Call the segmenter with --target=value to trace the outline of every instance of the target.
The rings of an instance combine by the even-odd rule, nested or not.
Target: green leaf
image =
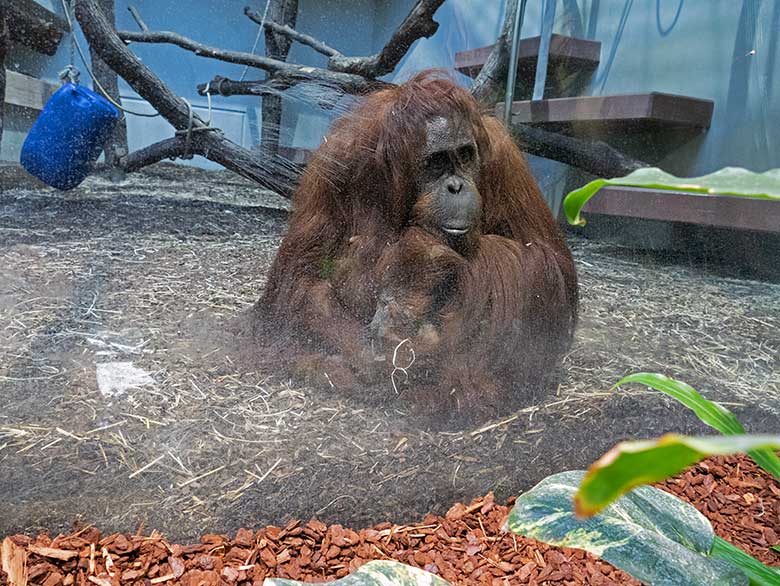
[[[734,414],[724,407],[712,401],[707,400],[688,384],[659,374],[651,373],[638,373],[623,377],[613,388],[629,383],[635,383],[642,384],[669,395],[694,412],[701,421],[726,435],[744,434],[745,430]],[[769,449],[748,451],[748,455],[762,468],[780,480],[780,460],[773,450]]]
[[[661,481],[676,474],[691,465],[711,455],[724,455],[746,452],[761,448],[780,449],[780,436],[764,435],[746,435],[691,437],[674,434],[668,434],[656,440],[629,441],[620,443],[604,455],[591,466],[575,497],[575,507],[579,515],[593,515],[623,494],[637,486]]]
[[[263,586],[322,586],[326,585],[331,586],[449,586],[448,582],[429,572],[393,561],[370,561],[365,564],[348,576],[334,582],[312,584],[292,580],[269,578],[264,581]]]
[[[563,206],[568,222],[573,225],[585,225],[585,221],[580,215],[583,206],[601,188],[606,185],[615,185],[679,191],[694,193],[739,196],[763,199],[780,200],[780,170],[776,169],[761,173],[754,173],[743,168],[727,167],[714,173],[696,178],[678,178],[657,168],[642,168],[622,178],[596,180],[568,194],[564,200]]]
[[[711,552],[711,556],[728,561],[739,568],[747,575],[750,580],[751,585],[760,586],[778,586],[780,583],[780,571],[776,568],[771,568],[765,565],[725,540],[715,536]]]
[[[747,576],[731,564],[708,556],[713,544],[714,535],[711,525],[695,508],[673,495],[652,487],[641,487],[610,505],[599,515],[586,519],[578,519],[572,507],[572,499],[586,472],[581,471],[559,473],[547,478],[519,497],[509,516],[509,527],[513,532],[554,545],[584,549],[600,557],[646,584],[653,586],[742,586],[748,584]]]

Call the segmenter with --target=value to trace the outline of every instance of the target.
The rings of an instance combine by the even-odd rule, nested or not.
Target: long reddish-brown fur
[[[448,79],[429,72],[418,75],[405,84],[367,96],[356,110],[337,121],[308,165],[294,198],[289,230],[274,261],[264,294],[255,307],[260,343],[273,345],[300,371],[327,374],[332,383],[354,388],[375,380],[389,382],[393,367],[387,347],[384,362],[376,361],[369,325],[387,291],[412,314],[430,302],[432,287],[448,292],[427,326],[410,336],[404,351],[415,348],[416,362],[407,372],[410,397],[423,397],[439,407],[450,402],[466,411],[489,409],[525,395],[553,370],[570,343],[577,316],[577,282],[573,259],[523,156],[499,121],[482,113],[471,95]],[[416,179],[425,140],[426,121],[437,116],[465,121],[473,130],[480,158],[478,190],[482,200],[481,228],[468,252],[457,253],[411,222],[420,209]]]

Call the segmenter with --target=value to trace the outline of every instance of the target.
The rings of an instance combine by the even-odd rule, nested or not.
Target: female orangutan
[[[483,114],[470,94],[450,81],[427,71],[400,86],[367,96],[356,110],[337,121],[307,167],[293,201],[289,230],[273,263],[263,297],[254,308],[257,339],[264,346],[274,346],[295,370],[337,387],[355,389],[377,382],[436,407],[452,407],[463,413],[493,413],[496,407],[527,398],[555,367],[570,343],[577,316],[578,293],[575,269],[570,252],[522,156],[500,122]]]

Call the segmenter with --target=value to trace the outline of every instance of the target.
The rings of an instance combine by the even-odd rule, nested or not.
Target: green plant
[[[762,173],[754,173],[743,168],[727,167],[714,173],[696,178],[678,178],[657,168],[642,168],[622,178],[608,179],[597,179],[570,193],[565,198],[563,204],[564,212],[569,223],[573,225],[585,225],[585,221],[580,214],[585,203],[605,185],[615,185],[681,191],[693,193],[727,195],[766,199],[780,199],[780,170],[773,170]]]
[[[513,532],[554,545],[584,549],[623,570],[644,583],[654,586],[741,586],[749,584],[746,576],[732,564],[712,557],[711,553],[715,537],[711,525],[695,508],[666,492],[650,487],[641,487],[615,502],[598,515],[587,519],[578,519],[573,508],[573,497],[586,473],[582,471],[570,471],[550,476],[519,497],[509,516],[508,525]]]
[[[372,561],[365,564],[348,576],[334,582],[328,582],[328,586],[448,586],[449,583],[435,575],[426,571],[393,561]],[[269,578],[264,581],[263,586],[303,586],[305,582],[275,578]],[[306,586],[318,586],[318,584],[306,583]],[[324,586],[325,583],[319,583],[319,586]]]
[[[780,436],[764,435],[744,435],[692,437],[674,434],[668,434],[658,439],[621,442],[591,465],[574,498],[576,513],[581,516],[590,516],[597,513],[616,499],[636,486],[658,482],[666,479],[709,456],[742,453],[757,449],[780,449]]]
[[[715,535],[709,522],[693,507],[677,497],[656,488],[639,485],[662,480],[709,455],[734,453],[761,448],[780,448],[780,436],[765,436],[689,437],[671,434],[656,440],[623,442],[602,456],[587,472],[577,471],[553,475],[519,497],[509,517],[509,526],[514,532],[555,545],[585,549],[652,586],[701,586],[713,584],[731,585],[780,586],[780,574]]]
[[[726,435],[735,435],[744,434],[745,430],[734,414],[720,404],[706,399],[688,384],[656,373],[636,373],[623,378],[614,385],[613,389],[629,383],[635,383],[642,384],[670,396],[693,411],[701,421]],[[776,478],[780,479],[780,458],[770,449],[755,449],[747,452],[750,457],[762,468],[771,474]]]

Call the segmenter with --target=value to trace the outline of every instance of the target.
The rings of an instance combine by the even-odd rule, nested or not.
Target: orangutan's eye
[[[473,161],[476,153],[475,149],[473,145],[464,145],[457,150],[456,154],[458,162],[462,164],[467,164]]]
[[[449,163],[449,157],[447,151],[440,151],[432,154],[426,159],[425,164],[426,169],[433,172],[440,172],[446,169]]]

